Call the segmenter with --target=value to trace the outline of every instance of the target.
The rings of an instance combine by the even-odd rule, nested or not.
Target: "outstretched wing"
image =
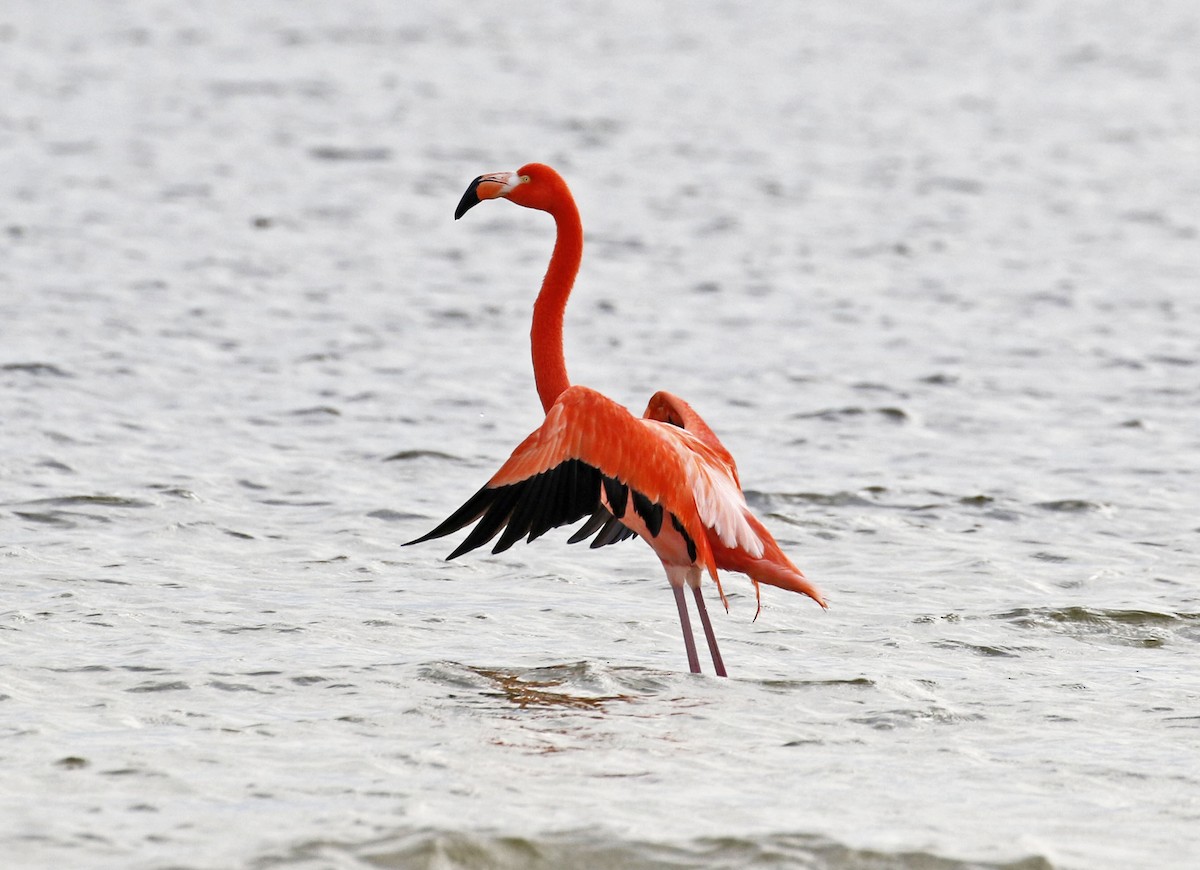
[[[477,525],[448,557],[452,559],[486,543],[503,529],[503,533],[491,552],[499,554],[525,535],[530,542],[552,528],[574,522],[600,510],[601,476],[599,470],[578,459],[565,458],[559,462],[524,479],[497,486],[488,483],[444,521],[427,534],[407,543],[414,544],[450,534],[478,521]]]
[[[451,559],[500,536],[492,552],[501,552],[523,537],[531,541],[549,529],[592,516],[572,540],[597,532],[594,547],[630,536],[631,532],[620,521],[628,509],[635,512],[652,536],[657,536],[667,517],[685,539],[689,553],[715,576],[716,569],[708,539],[710,531],[727,545],[761,555],[762,543],[744,516],[745,504],[731,467],[717,451],[681,428],[655,420],[635,418],[628,410],[587,387],[571,387],[560,396],[539,428],[528,436],[486,485],[438,527],[409,544],[436,538],[478,522],[463,542],[451,553]]]

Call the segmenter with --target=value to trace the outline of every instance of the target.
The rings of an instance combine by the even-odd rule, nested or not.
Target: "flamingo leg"
[[[692,673],[700,673],[699,661],[682,586],[671,584],[674,594],[678,610],[686,648],[690,671]]]
[[[700,588],[696,586],[693,590],[701,622],[713,661],[715,671],[717,676],[726,677],[727,675],[708,614]]]

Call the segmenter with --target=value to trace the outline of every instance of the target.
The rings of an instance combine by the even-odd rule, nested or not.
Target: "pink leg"
[[[682,629],[691,673],[700,673],[699,661],[682,586],[671,585],[675,596]]]
[[[715,669],[716,675],[723,677],[727,676],[711,623],[709,618],[701,591],[699,587],[694,587],[693,589],[701,622],[709,647]]]

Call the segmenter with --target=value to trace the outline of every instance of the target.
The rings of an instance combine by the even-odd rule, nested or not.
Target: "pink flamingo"
[[[516,171],[485,174],[471,182],[454,213],[456,220],[483,200],[500,198],[551,214],[557,225],[556,243],[534,309],[531,337],[535,381],[546,417],[479,491],[432,531],[408,544],[440,537],[477,523],[448,558],[452,559],[501,535],[491,552],[502,552],[523,537],[530,542],[550,529],[590,517],[570,539],[573,544],[594,534],[593,548],[638,535],[651,546],[662,563],[675,598],[691,673],[701,672],[683,587],[690,586],[717,675],[727,675],[700,588],[703,572],[710,574],[727,609],[717,569],[735,570],[751,577],[758,598],[760,582],[800,593],[827,607],[824,597],[786,555],[746,504],[733,458],[702,418],[684,401],[666,392],[655,393],[641,419],[595,390],[569,383],[563,348],[563,314],[581,262],[583,235],[579,212],[564,179],[549,166],[532,162]]]

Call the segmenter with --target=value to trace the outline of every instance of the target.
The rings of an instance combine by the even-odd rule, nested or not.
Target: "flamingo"
[[[522,441],[487,483],[437,527],[406,544],[422,543],[476,524],[446,559],[453,559],[500,536],[491,552],[502,553],[524,536],[529,543],[552,528],[589,518],[568,541],[573,544],[594,534],[593,549],[637,535],[647,542],[661,561],[676,602],[691,673],[701,672],[683,587],[690,587],[717,676],[727,675],[701,590],[702,574],[710,575],[728,612],[718,569],[737,571],[749,576],[761,611],[760,582],[803,594],[827,608],[823,595],[787,557],[768,530],[748,509],[733,457],[702,418],[686,402],[663,390],[653,395],[642,418],[597,391],[569,382],[563,347],[563,315],[582,259],[583,233],[579,212],[567,184],[552,167],[532,162],[515,171],[484,174],[472,180],[455,210],[455,221],[484,200],[505,199],[524,207],[548,212],[556,222],[556,243],[534,307],[531,338],[535,384],[546,416],[542,424]]]

